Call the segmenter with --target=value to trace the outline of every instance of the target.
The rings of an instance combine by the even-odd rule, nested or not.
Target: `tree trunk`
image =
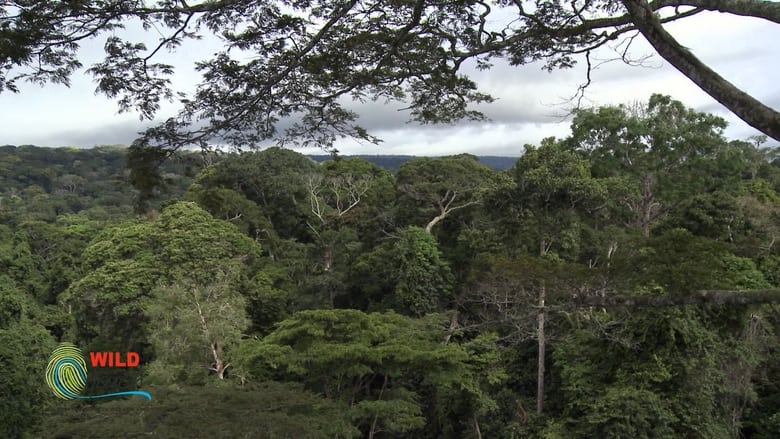
[[[475,433],[477,437],[477,439],[482,439],[481,431],[479,425],[476,414],[473,415],[473,420],[475,431]]]
[[[222,349],[220,345],[215,341],[211,346],[212,355],[214,360],[214,365],[212,369],[216,374],[219,379],[222,380],[225,378],[225,373],[227,369],[230,365],[230,363],[225,364],[222,358]]]
[[[448,334],[445,339],[445,345],[448,344],[454,332],[459,326],[458,320],[459,314],[459,310],[455,309],[452,314]]]
[[[738,88],[703,63],[686,48],[677,42],[672,35],[666,31],[646,0],[621,0],[634,24],[660,56],[676,68],[704,91],[748,124],[776,140],[780,140],[780,112],[767,106]],[[768,2],[749,2],[755,4]]]
[[[432,229],[435,225],[446,217],[446,214],[447,213],[443,212],[435,217],[426,225],[425,230],[426,232],[430,234],[432,233]]]
[[[375,415],[372,422],[368,437],[368,439],[373,439],[377,431],[376,426],[377,428],[378,417],[379,416]],[[388,383],[388,375],[384,375],[384,378],[382,388],[381,388],[377,399],[380,401],[386,388]]]
[[[323,258],[323,270],[327,272],[331,270],[333,260],[333,256],[331,247],[326,247]]]
[[[537,414],[542,414],[544,403],[544,387],[545,365],[545,295],[545,289],[543,284],[539,292],[538,307],[539,305],[537,334],[538,342],[538,359],[537,382]]]
[[[647,174],[642,177],[642,198],[639,210],[637,213],[638,218],[637,219],[638,225],[644,238],[649,238],[651,224],[654,218],[653,211],[657,205],[655,201],[653,192],[654,192],[655,181],[654,176],[650,174]]]

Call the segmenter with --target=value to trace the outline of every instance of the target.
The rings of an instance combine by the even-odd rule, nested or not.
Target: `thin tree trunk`
[[[454,332],[459,326],[458,318],[459,314],[459,310],[455,309],[452,314],[448,334],[445,339],[445,345],[449,343]]]
[[[477,439],[482,439],[481,431],[479,425],[476,414],[474,414],[473,417],[473,421]]]
[[[655,177],[651,174],[647,174],[642,177],[642,199],[640,208],[638,214],[638,225],[644,238],[649,238],[650,234],[650,226],[653,220],[653,211],[657,204],[654,200],[653,190],[655,185]]]
[[[325,248],[323,260],[323,270],[327,272],[331,269],[333,261],[333,257],[332,248],[329,246]]]
[[[373,420],[372,423],[368,438],[373,439],[377,431],[376,432],[376,427],[378,419],[378,415],[375,415]],[[384,375],[384,377],[383,384],[378,397],[378,400],[381,400],[382,397],[387,385],[388,381],[388,375]]]
[[[537,413],[542,415],[544,403],[544,387],[545,365],[545,296],[545,288],[543,284],[539,292],[539,298],[538,307],[539,305],[537,334],[538,342],[538,360],[537,383]]]

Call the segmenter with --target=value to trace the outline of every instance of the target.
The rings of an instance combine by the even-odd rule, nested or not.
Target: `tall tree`
[[[279,148],[269,148],[262,151],[229,156],[199,172],[193,185],[189,189],[189,195],[218,218],[248,221],[248,225],[253,237],[267,238],[267,233],[277,232],[282,238],[293,238],[306,242],[312,239],[310,231],[306,225],[308,214],[308,189],[306,185],[306,176],[319,172],[314,161],[297,152]],[[257,217],[258,212],[264,214],[270,222],[272,231],[264,230],[263,221]],[[253,208],[238,196],[228,191],[233,191],[257,205]]]
[[[622,187],[623,181],[618,178],[593,178],[589,161],[567,149],[553,138],[543,139],[541,147],[526,145],[524,154],[508,172],[513,181],[512,185],[497,193],[491,203],[497,205],[496,215],[499,223],[504,232],[504,241],[508,247],[526,248],[529,253],[545,256],[551,253],[577,260],[580,243],[580,231],[587,218],[597,218],[605,207],[609,188]]]
[[[625,193],[622,201],[630,210],[634,224],[641,232],[644,237],[648,237],[652,226],[678,201],[698,192],[709,191],[717,188],[707,184],[711,182],[707,177],[708,167],[701,165],[706,161],[715,161],[719,152],[727,146],[722,134],[726,124],[722,118],[693,110],[667,96],[653,94],[646,104],[610,106],[579,111],[572,122],[572,134],[566,141],[574,148],[584,153],[592,164],[594,175],[598,177],[628,177],[632,184],[631,190]]]
[[[499,175],[489,168],[479,163],[477,157],[466,154],[436,158],[418,158],[405,163],[399,168],[396,181],[400,214],[413,224],[418,220],[428,233],[432,233],[434,227],[442,221],[453,216],[458,212],[481,203],[487,193],[498,185],[501,180]]]
[[[170,286],[156,289],[144,307],[145,314],[149,321],[147,325],[156,355],[155,363],[149,365],[148,372],[163,382],[185,382],[188,375],[202,382],[205,375],[202,371],[207,370],[221,380],[226,379],[233,363],[231,359],[231,349],[235,347],[250,324],[246,314],[246,300],[237,287],[239,274],[233,267],[225,266],[218,272],[213,280],[207,284],[199,284],[185,279]]]
[[[139,330],[146,321],[144,309],[145,302],[157,287],[166,287],[188,279],[203,287],[210,285],[227,265],[235,272],[242,269],[259,256],[260,247],[231,224],[215,218],[192,202],[179,202],[167,206],[155,221],[132,221],[105,229],[84,252],[82,257],[86,275],[73,283],[63,295],[61,302],[67,310],[75,315],[78,326],[78,338],[86,342],[94,340],[109,340],[129,348],[137,348],[145,342],[144,334]]]

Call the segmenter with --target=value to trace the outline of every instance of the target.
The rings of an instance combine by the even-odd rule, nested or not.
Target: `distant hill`
[[[391,171],[395,171],[405,162],[416,158],[416,156],[402,155],[344,155],[340,157],[347,158],[357,157],[368,161]],[[505,170],[512,167],[518,159],[518,157],[490,156],[479,156],[479,161],[487,166],[497,170]],[[329,155],[308,155],[308,157],[318,162],[322,162],[333,158]]]
[[[1,145],[0,154],[20,154],[27,160],[34,158],[48,160],[61,160],[63,155],[74,154],[74,158],[80,154],[92,155],[98,151],[104,154],[109,152],[116,154],[111,158],[118,160],[116,169],[112,168],[114,173],[121,173],[124,166],[124,155],[128,147],[121,145],[103,145],[92,148],[62,147],[55,148],[49,147],[41,147],[33,145]],[[402,155],[339,155],[343,158],[359,157],[383,168],[394,172],[405,162],[422,156]],[[495,156],[477,156],[481,163],[491,168],[501,171],[513,167],[519,157]],[[332,159],[332,155],[306,155],[317,163]],[[216,157],[214,161],[219,161],[220,157]],[[191,156],[197,159],[200,155]]]

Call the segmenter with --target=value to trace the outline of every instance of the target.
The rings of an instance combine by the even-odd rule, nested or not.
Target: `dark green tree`
[[[16,286],[15,282],[7,276],[0,274],[0,366],[4,372],[0,375],[0,390],[4,394],[0,404],[0,434],[9,438],[19,438],[39,421],[42,415],[41,410],[49,400],[50,392],[45,383],[44,376],[48,358],[55,346],[55,340],[47,330],[35,320],[40,315],[36,303]]]
[[[486,166],[480,164],[475,156],[464,154],[463,155],[435,158],[418,158],[405,163],[400,167],[396,177],[398,214],[404,224],[424,227],[428,233],[432,233],[434,227],[442,221],[456,216],[469,208],[480,205],[488,192],[505,183],[501,176]]]
[[[424,426],[433,433],[432,437],[463,437],[463,426],[456,426],[454,432],[445,433],[450,423],[449,414],[453,409],[466,416],[468,429],[478,424],[477,418],[494,407],[494,403],[485,392],[485,386],[500,383],[505,374],[491,356],[491,338],[486,337],[469,345],[443,344],[445,332],[440,315],[418,320],[391,313],[365,313],[355,310],[313,310],[300,312],[279,324],[276,330],[261,340],[248,341],[244,347],[247,368],[257,377],[274,376],[303,382],[309,389],[323,394],[326,398],[346,404],[348,415],[367,438],[379,437],[382,432],[392,435],[406,434],[420,437]],[[424,405],[430,405],[428,414]]]
[[[231,156],[202,170],[197,176],[194,185],[189,188],[189,196],[198,202],[218,218],[242,216],[236,220],[247,222],[253,237],[268,239],[268,233],[276,233],[283,238],[293,238],[306,242],[312,241],[311,232],[305,224],[309,210],[306,176],[318,173],[318,167],[312,160],[297,152],[280,148],[269,148],[259,152]],[[254,208],[246,203],[239,195],[255,204],[257,209],[270,221],[270,231],[259,219]]]
[[[651,227],[674,206],[690,195],[715,190],[708,175],[713,166],[705,166],[714,161],[726,144],[722,134],[726,124],[722,118],[693,110],[667,96],[653,94],[646,105],[641,104],[612,106],[578,111],[572,123],[572,135],[564,141],[575,149],[584,153],[592,165],[594,177],[624,177],[630,180],[630,190],[617,197],[623,206],[627,206],[631,220],[645,238],[650,236]]]

